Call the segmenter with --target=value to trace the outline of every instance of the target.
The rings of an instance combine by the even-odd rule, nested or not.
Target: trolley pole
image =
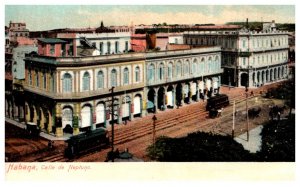
[[[111,91],[112,101],[112,110],[111,108],[112,112],[112,140],[111,145],[112,149],[111,151],[113,156],[112,157],[112,162],[114,162],[114,153],[113,155],[114,151],[114,87],[113,87],[108,91]]]
[[[235,124],[235,101],[234,99],[233,108],[233,119],[232,132],[232,138],[234,138]]]

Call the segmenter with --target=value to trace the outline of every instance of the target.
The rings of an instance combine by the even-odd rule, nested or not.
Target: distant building
[[[184,32],[184,43],[195,46],[222,46],[222,66],[224,69],[224,73],[222,77],[222,83],[231,86],[236,86],[238,87],[245,86],[249,83],[248,87],[256,87],[273,82],[287,79],[288,71],[287,62],[288,64],[288,52],[289,48],[288,41],[288,32],[276,31],[273,21],[272,23],[264,26],[265,30],[260,32],[252,31],[246,29],[230,30],[230,27],[225,26],[207,31],[202,31]]]
[[[17,37],[29,37],[29,31],[26,27],[26,23],[17,23],[10,21],[8,29],[8,36],[9,34],[10,41],[16,41]]]

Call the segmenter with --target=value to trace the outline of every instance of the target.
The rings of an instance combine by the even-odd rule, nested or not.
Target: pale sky
[[[98,27],[102,19],[105,26],[116,25],[125,25],[129,26],[132,21],[134,25],[143,24],[148,24],[161,23],[165,22],[169,24],[203,24],[208,23],[221,24],[234,21],[245,21],[247,17],[251,21],[270,21],[274,20],[278,23],[295,23],[295,5],[289,5],[217,5],[161,5],[78,5],[5,5],[5,25],[8,25],[9,21],[18,22],[24,22],[27,24],[27,28],[32,31],[39,30],[44,30],[62,28]]]

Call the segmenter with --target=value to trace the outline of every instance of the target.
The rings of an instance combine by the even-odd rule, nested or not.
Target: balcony
[[[109,94],[112,93],[108,90],[111,88],[105,88],[96,90],[80,92],[64,93],[56,93],[50,92],[34,87],[26,85],[24,86],[24,90],[40,95],[54,99],[80,99],[97,96]],[[141,83],[133,84],[122,86],[117,86],[114,90],[114,92],[123,92],[135,89],[141,89],[144,87],[144,83],[142,81]]]

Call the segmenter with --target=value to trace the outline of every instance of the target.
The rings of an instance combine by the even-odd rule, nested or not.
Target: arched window
[[[162,62],[159,67],[159,79],[162,80],[163,80],[164,76],[164,65]]]
[[[189,61],[186,61],[184,64],[184,75],[188,75],[189,73]]]
[[[83,85],[83,89],[82,87],[83,91],[87,91],[90,90],[90,76],[88,72],[85,72],[82,79]]]
[[[170,63],[168,65],[168,78],[172,78],[172,72],[173,70],[172,69],[173,65],[174,64]]]
[[[63,77],[63,92],[72,92],[72,77],[69,73],[65,73]]]
[[[111,85],[112,87],[116,87],[117,85],[117,72],[114,68],[111,72]]]
[[[104,88],[104,75],[102,71],[99,71],[97,75],[97,88],[100,89],[100,88]]]
[[[55,82],[54,75],[52,72],[50,76],[51,78],[51,82],[50,80],[51,87],[52,88],[50,88],[53,93],[55,89]]]
[[[197,60],[194,60],[192,69],[192,73],[194,76],[197,72]]]
[[[124,67],[123,74],[123,83],[124,85],[129,84],[129,71],[127,67],[125,69]]]
[[[154,81],[155,69],[154,64],[151,64],[149,67],[149,78],[148,76],[149,81]]]
[[[140,70],[139,66],[136,66],[135,71],[135,82],[139,82],[140,80]]]
[[[36,85],[36,87],[39,87],[39,75],[38,71],[35,71]]]
[[[181,76],[182,73],[180,72],[182,71],[181,68],[181,63],[179,60],[176,65],[176,76]]]

